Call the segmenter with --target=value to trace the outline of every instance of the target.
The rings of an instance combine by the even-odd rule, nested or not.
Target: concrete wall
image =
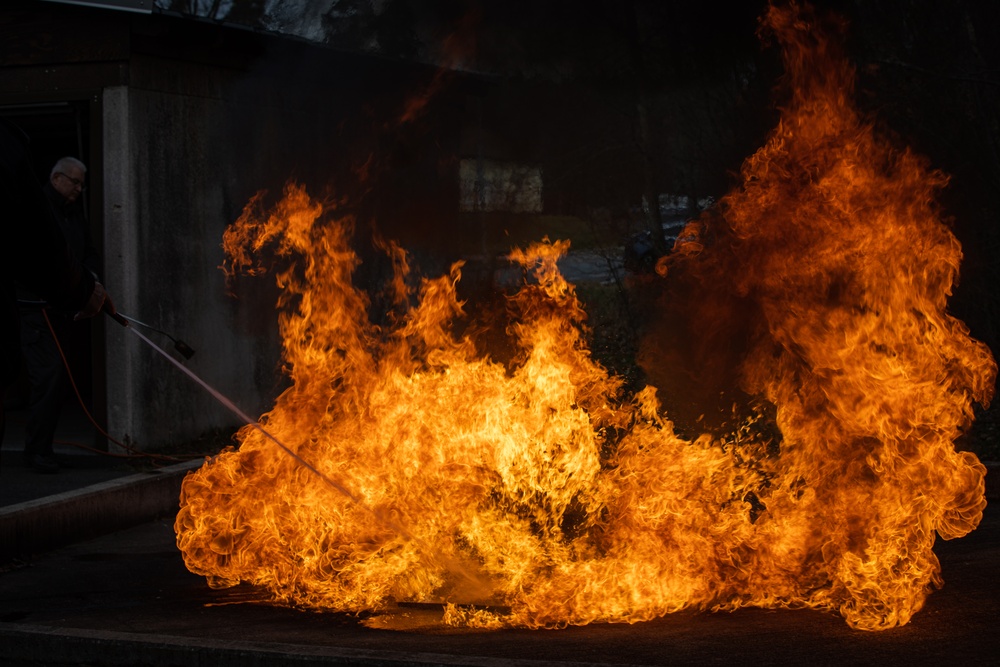
[[[165,330],[197,351],[185,365],[256,418],[284,387],[275,308],[276,290],[271,277],[238,279],[230,297],[222,271],[221,236],[254,194],[265,189],[277,197],[289,179],[303,183],[316,198],[345,200],[345,211],[358,219],[358,249],[365,261],[358,273],[359,282],[374,284],[384,268],[367,243],[373,233],[398,241],[420,259],[426,272],[435,275],[460,256],[469,233],[457,223],[459,138],[467,111],[454,80],[444,85],[433,68],[348,54],[248,30],[156,13],[146,16],[70,5],[10,0],[0,7],[0,32],[6,48],[0,56],[0,104],[13,105],[72,101],[88,104],[91,220],[104,262],[104,281],[121,312]],[[108,433],[150,451],[216,432],[233,432],[241,423],[194,382],[125,329],[99,320],[93,329],[102,354],[94,354],[94,406],[98,421],[106,400]],[[172,341],[154,332],[146,334],[169,351]]]
[[[276,322],[246,327],[247,317],[273,319],[274,311],[251,297],[240,303],[226,295],[220,244],[224,229],[238,214],[240,205],[232,191],[233,170],[219,136],[209,130],[224,111],[224,98],[123,86],[104,90],[105,210],[105,247],[107,282],[121,312],[164,330],[197,350],[185,365],[254,416],[274,395],[280,381]],[[150,449],[191,439],[215,428],[235,428],[240,420],[219,405],[208,393],[129,331],[109,326],[106,342],[109,430]],[[142,332],[171,353],[172,340],[154,332]]]
[[[365,75],[356,70],[309,72],[303,63],[287,57],[264,57],[246,69],[190,63],[141,54],[132,56],[128,84],[103,89],[106,281],[122,313],[158,327],[189,344],[197,353],[183,364],[254,417],[267,410],[286,383],[282,375],[273,277],[238,279],[230,296],[222,270],[222,234],[256,192],[264,189],[277,196],[289,179],[304,183],[314,196],[346,198],[349,212],[359,217],[359,246],[364,246],[370,220],[378,218],[378,231],[407,245],[418,238],[425,246],[409,248],[420,256],[440,255],[440,239],[452,236],[447,222],[457,208],[456,162],[449,152],[449,133],[455,132],[453,119],[434,119],[397,128],[392,117],[405,104],[406,86],[376,70]],[[109,433],[121,434],[150,451],[193,439],[216,429],[233,431],[242,423],[188,377],[127,330],[109,324],[106,342]],[[159,334],[143,332],[169,351],[173,343]],[[367,279],[378,262],[367,262],[360,278]],[[439,256],[431,272],[455,258]],[[358,169],[367,162],[373,174],[362,178]]]

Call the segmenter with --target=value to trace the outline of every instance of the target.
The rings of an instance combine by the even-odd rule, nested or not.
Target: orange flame
[[[290,386],[260,423],[319,473],[313,474],[251,426],[240,430],[240,449],[223,452],[185,479],[175,532],[187,566],[219,588],[245,582],[268,590],[276,602],[317,609],[371,610],[401,601],[446,601],[446,622],[484,627],[552,627],[601,621],[636,622],[686,608],[731,609],[746,605],[836,610],[856,629],[882,629],[906,623],[941,579],[932,542],[961,536],[978,526],[984,506],[984,468],[972,454],[955,452],[953,441],[972,420],[972,403],[990,400],[997,364],[945,308],[962,254],[933,201],[946,179],[913,154],[892,150],[850,106],[852,72],[812,30],[812,13],[794,7],[769,10],[765,20],[784,45],[794,95],[767,144],[743,166],[743,183],[690,232],[699,252],[678,252],[659,268],[683,267],[759,304],[759,320],[739,371],[744,390],[772,404],[781,438],[763,443],[749,424],[725,440],[679,438],[649,387],[630,398],[622,395],[622,383],[593,360],[585,344],[585,312],[555,264],[568,242],[544,242],[511,254],[530,278],[510,302],[518,353],[507,367],[479,354],[471,340],[454,332],[464,310],[456,292],[461,263],[443,277],[422,280],[414,295],[405,252],[385,243],[397,272],[394,287],[400,311],[394,325],[382,330],[368,320],[369,299],[350,282],[358,258],[348,245],[352,225],[293,185],[270,214],[254,200],[224,239],[231,271],[258,272],[269,247],[284,261],[275,278],[282,287],[280,325]],[[470,611],[463,601],[494,605]]]

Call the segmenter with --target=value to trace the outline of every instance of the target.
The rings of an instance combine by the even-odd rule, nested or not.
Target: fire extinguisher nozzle
[[[181,340],[174,340],[174,347],[176,351],[183,355],[185,359],[189,359],[195,354],[195,350]]]

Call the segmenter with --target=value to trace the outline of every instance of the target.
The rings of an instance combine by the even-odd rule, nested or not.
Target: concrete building
[[[120,311],[187,342],[197,353],[184,363],[250,414],[257,416],[282,388],[273,280],[241,283],[236,298],[228,294],[222,270],[221,234],[260,190],[278,193],[290,179],[304,184],[316,197],[333,196],[346,201],[360,221],[378,220],[378,232],[445,261],[465,250],[457,245],[461,129],[470,99],[463,92],[436,93],[432,111],[405,116],[406,109],[420,108],[437,72],[432,68],[339,52],[297,40],[192,18],[150,11],[149,0],[122,0],[99,7],[50,2],[6,2],[0,10],[0,111],[30,134],[41,180],[57,156],[72,154],[89,164],[87,204],[93,235],[104,260],[104,280]],[[231,428],[240,421],[154,351],[109,319],[93,323],[91,364],[80,371],[97,420],[113,435],[150,450]],[[154,333],[150,335],[170,349],[170,341]]]

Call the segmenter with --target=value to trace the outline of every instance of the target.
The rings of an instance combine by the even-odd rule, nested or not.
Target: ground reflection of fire
[[[399,318],[388,331],[368,322],[368,298],[350,283],[358,259],[348,244],[350,225],[291,185],[279,206],[264,214],[254,201],[225,237],[232,270],[263,271],[257,252],[268,246],[287,261],[276,274],[283,291],[280,323],[291,384],[260,422],[321,473],[313,474],[250,426],[240,432],[241,446],[211,460],[185,480],[175,530],[187,567],[221,588],[245,581],[268,590],[277,602],[318,609],[367,610],[402,601],[480,602],[494,608],[447,605],[447,622],[484,627],[634,622],[686,608],[805,607],[838,611],[853,628],[882,629],[906,623],[941,579],[932,543],[975,530],[984,509],[984,468],[972,454],[955,452],[954,440],[972,421],[972,403],[990,401],[996,372],[994,359],[945,308],[961,257],[960,246],[941,220],[933,198],[946,179],[911,153],[892,149],[851,106],[852,70],[815,26],[809,9],[770,9],[764,22],[782,44],[793,95],[768,141],[744,166],[742,185],[687,231],[688,241],[658,267],[667,280],[682,275],[754,303],[749,343],[738,368],[741,389],[772,406],[781,441],[762,443],[742,430],[721,441],[706,436],[689,441],[676,435],[652,388],[624,398],[619,381],[594,362],[582,337],[583,310],[555,264],[567,243],[541,243],[513,256],[533,277],[512,299],[519,355],[506,367],[478,354],[472,341],[454,334],[460,266],[408,294],[406,254],[394,247]]]

